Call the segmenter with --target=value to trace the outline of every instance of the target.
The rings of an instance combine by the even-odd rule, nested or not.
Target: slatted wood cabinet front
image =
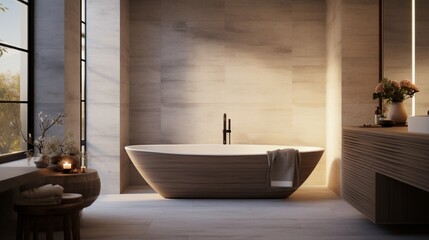
[[[429,223],[429,134],[422,134],[408,133],[408,127],[378,128],[343,127],[343,155],[342,160],[343,194],[344,199],[375,223],[385,224],[394,223]]]

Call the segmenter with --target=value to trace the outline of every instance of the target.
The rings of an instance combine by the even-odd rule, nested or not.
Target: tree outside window
[[[21,140],[19,132],[15,129],[11,127],[11,123],[18,124],[22,124],[22,130],[27,133],[28,111],[28,68],[29,64],[28,29],[28,24],[29,2],[13,0],[3,0],[0,4],[0,160],[6,154],[25,151],[28,146]]]

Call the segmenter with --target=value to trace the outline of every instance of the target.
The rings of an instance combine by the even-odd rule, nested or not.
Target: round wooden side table
[[[93,169],[86,169],[86,173],[67,173],[67,174],[53,170],[53,169],[46,168],[40,170],[42,174],[45,179],[45,184],[56,184],[61,185],[64,189],[64,193],[78,193],[82,194],[84,204],[84,208],[89,206],[99,197],[101,185],[99,176],[97,171]]]

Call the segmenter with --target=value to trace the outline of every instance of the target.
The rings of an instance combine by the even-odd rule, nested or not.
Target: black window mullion
[[[13,49],[18,51],[27,53],[27,101],[10,101],[0,100],[0,104],[18,104],[20,105],[25,104],[27,112],[27,133],[33,133],[34,127],[33,125],[34,121],[34,91],[33,93],[34,85],[34,20],[34,0],[25,1],[17,0],[19,2],[27,6],[27,33],[27,49],[4,43],[5,42],[0,42],[0,46],[7,48]],[[25,158],[25,151],[22,150],[17,152],[2,154],[0,156],[0,163],[3,163]],[[27,149],[31,149],[32,146],[27,145]]]
[[[0,46],[7,47],[5,48],[10,48],[16,50],[24,52],[28,52],[26,53],[30,52],[26,49],[25,49],[18,47],[8,44],[1,42],[0,41]]]
[[[86,52],[87,40],[86,16],[86,0],[82,1],[81,1],[80,15],[81,13],[80,20],[81,18],[80,25],[80,43],[81,47],[80,52],[80,62],[81,60],[80,68],[81,72],[80,77],[80,140],[81,150],[86,151],[86,122],[87,116],[86,111],[86,93],[87,85],[86,87],[87,73],[86,57],[87,51]],[[84,42],[82,47],[82,39],[84,36]],[[82,20],[83,16],[85,16],[85,21]],[[83,8],[82,4],[85,4],[85,8]],[[82,54],[83,47],[85,47],[85,49]],[[82,63],[85,63],[83,67]],[[81,76],[84,72],[83,77]]]
[[[27,127],[28,133],[31,133],[34,137],[34,30],[34,0],[29,0],[28,3],[28,42],[28,79],[27,98],[28,102],[27,107],[27,114],[28,118],[27,123]],[[27,149],[33,148],[34,153],[34,147],[27,143]]]

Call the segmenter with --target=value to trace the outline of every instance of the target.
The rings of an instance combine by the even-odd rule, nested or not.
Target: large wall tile
[[[130,16],[130,20],[149,21],[160,21],[161,19],[161,11],[162,1],[160,0],[147,0],[143,1],[139,0],[130,0],[129,3],[132,7],[129,12]]]
[[[113,192],[112,187],[117,186],[120,181],[120,167],[117,155],[97,155],[95,156],[91,156],[91,158],[88,162],[90,168],[96,169],[100,177],[101,185],[101,193],[108,193]]]
[[[326,1],[322,0],[317,1],[313,0],[293,0],[293,11],[292,9],[293,17],[294,21],[312,21],[321,22],[325,21],[326,17],[326,11],[325,13],[326,5]]]
[[[197,0],[162,0],[162,7],[161,16],[163,21],[224,21],[224,12],[225,0],[203,0],[205,1]]]
[[[226,52],[226,65],[246,65],[269,66],[290,66],[291,62],[292,42],[293,37],[292,30],[292,24],[289,22],[279,22],[249,21],[229,21],[225,23],[226,33],[225,54]],[[270,27],[266,28],[268,24]]]
[[[174,66],[166,68],[162,73],[162,92],[161,94],[162,102],[171,103],[169,102],[178,103],[216,103],[224,101],[224,81],[225,71],[223,66]]]
[[[308,57],[321,57],[325,56],[326,52],[325,29],[325,22],[319,21],[295,21],[293,27],[293,56]],[[317,39],[319,41],[314,41]]]
[[[147,21],[131,21],[130,26],[130,48],[133,50],[129,53],[131,57],[144,57],[145,60],[149,59],[153,59],[154,64],[158,62],[154,60],[160,58],[161,51],[161,22]]]
[[[158,66],[146,66],[130,66],[130,105],[132,109],[137,109],[144,103],[154,103],[152,102],[161,103],[161,72]]]
[[[90,155],[102,155],[108,152],[110,156],[111,155],[119,155],[119,147],[115,147],[117,146],[118,135],[120,131],[119,121],[120,117],[119,112],[119,104],[107,103],[92,103],[88,105],[88,120],[87,124],[88,132],[88,140],[97,139],[96,144],[95,141],[88,141],[88,148],[91,150]],[[105,121],[108,119],[110,121]]]
[[[148,103],[142,102],[138,105],[130,109],[130,144],[152,144],[161,142],[161,107],[160,103]]]
[[[224,61],[224,22],[218,21],[179,21],[175,22],[162,22],[161,55],[161,63],[163,67],[178,65],[223,65]]]
[[[89,167],[95,168],[99,171],[102,183],[102,193],[120,193],[128,181],[119,174],[126,175],[128,171],[124,147],[128,144],[129,104],[128,96],[129,78],[128,74],[129,64],[129,38],[128,21],[129,17],[128,0],[87,0],[87,31],[89,32],[87,40],[88,50],[87,56],[88,64],[87,107],[87,150]],[[120,166],[125,167],[120,170]]]
[[[252,66],[227,66],[225,70],[225,92],[224,101],[232,103],[267,103],[265,104],[278,103],[291,104],[292,100],[289,94],[292,94],[292,70],[288,67],[271,67],[271,68],[263,66],[256,67]]]
[[[208,1],[186,0],[162,0],[161,11],[158,4],[149,1],[131,1],[131,47],[130,78],[131,90],[130,103],[131,109],[130,113],[131,143],[135,144],[150,143],[222,143],[222,114],[227,113],[232,120],[232,142],[245,144],[324,145],[325,79],[325,14],[324,1],[316,0],[303,1],[281,0],[258,1],[254,0],[212,0]],[[318,171],[319,176],[309,182],[315,185],[325,185],[325,172]],[[137,15],[138,11],[143,11],[141,19]],[[323,158],[319,169],[324,169]],[[297,130],[306,132],[297,136]]]
[[[291,21],[292,5],[292,0],[267,0],[263,1],[257,0],[225,0],[225,16],[227,21],[232,21],[236,20],[245,21],[253,20],[260,21],[280,21],[289,22]]]

